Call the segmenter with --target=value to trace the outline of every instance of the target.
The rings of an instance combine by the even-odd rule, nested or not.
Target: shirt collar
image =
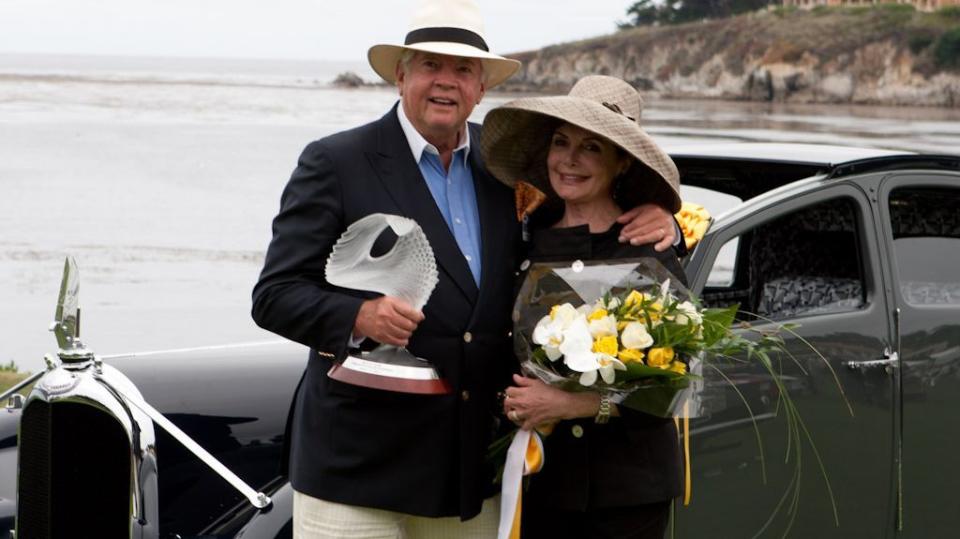
[[[403,109],[402,103],[398,103],[397,107],[397,115],[401,126],[415,160],[418,164],[424,151],[435,155],[439,155],[438,149],[424,138],[416,129],[408,118]],[[453,151],[457,152],[464,149],[464,161],[469,157],[470,147],[470,142],[469,127],[465,123],[460,142],[460,143]]]

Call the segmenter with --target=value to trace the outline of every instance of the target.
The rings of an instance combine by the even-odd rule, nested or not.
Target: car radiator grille
[[[25,539],[128,538],[131,530],[131,460],[128,439],[121,424],[114,418],[97,408],[81,403],[47,403],[34,400],[23,412],[20,429],[17,538]]]

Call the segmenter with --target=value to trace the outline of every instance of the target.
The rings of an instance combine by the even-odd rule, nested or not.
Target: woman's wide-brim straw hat
[[[672,212],[679,211],[681,204],[679,192],[679,172],[674,162],[640,126],[643,99],[631,85],[620,79],[606,76],[588,76],[579,80],[566,96],[518,98],[492,110],[484,118],[481,145],[487,167],[501,182],[513,187],[517,181],[525,181],[535,186],[552,198],[557,198],[549,183],[546,160],[553,131],[563,123],[568,123],[601,136],[623,150],[637,161],[616,181],[625,183],[617,187],[618,193],[627,195],[627,209],[638,202],[655,202]]]
[[[403,45],[383,44],[375,45],[368,50],[368,59],[371,66],[381,78],[392,84],[396,82],[396,67],[405,49],[459,57],[477,58],[482,62],[486,87],[490,89],[506,80],[520,68],[521,62],[490,53],[484,34],[484,29],[479,9],[472,0],[422,0],[418,6]]]

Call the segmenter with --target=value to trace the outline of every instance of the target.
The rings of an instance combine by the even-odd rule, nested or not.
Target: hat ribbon
[[[405,39],[404,45],[411,45],[424,42],[436,42],[459,43],[489,52],[488,46],[483,38],[479,34],[463,28],[451,27],[426,27],[413,30],[408,33]]]
[[[636,119],[625,114],[617,104],[613,103],[605,102],[600,103],[605,107],[612,111],[625,117],[630,120],[635,122]]]

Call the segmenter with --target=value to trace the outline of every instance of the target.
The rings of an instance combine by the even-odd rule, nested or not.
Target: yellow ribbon
[[[689,431],[689,401],[684,403],[682,422],[682,435],[684,450],[684,491],[683,506],[689,506],[692,493],[692,484],[690,458]],[[681,417],[674,417],[674,421],[678,432],[678,436],[681,436]]]

